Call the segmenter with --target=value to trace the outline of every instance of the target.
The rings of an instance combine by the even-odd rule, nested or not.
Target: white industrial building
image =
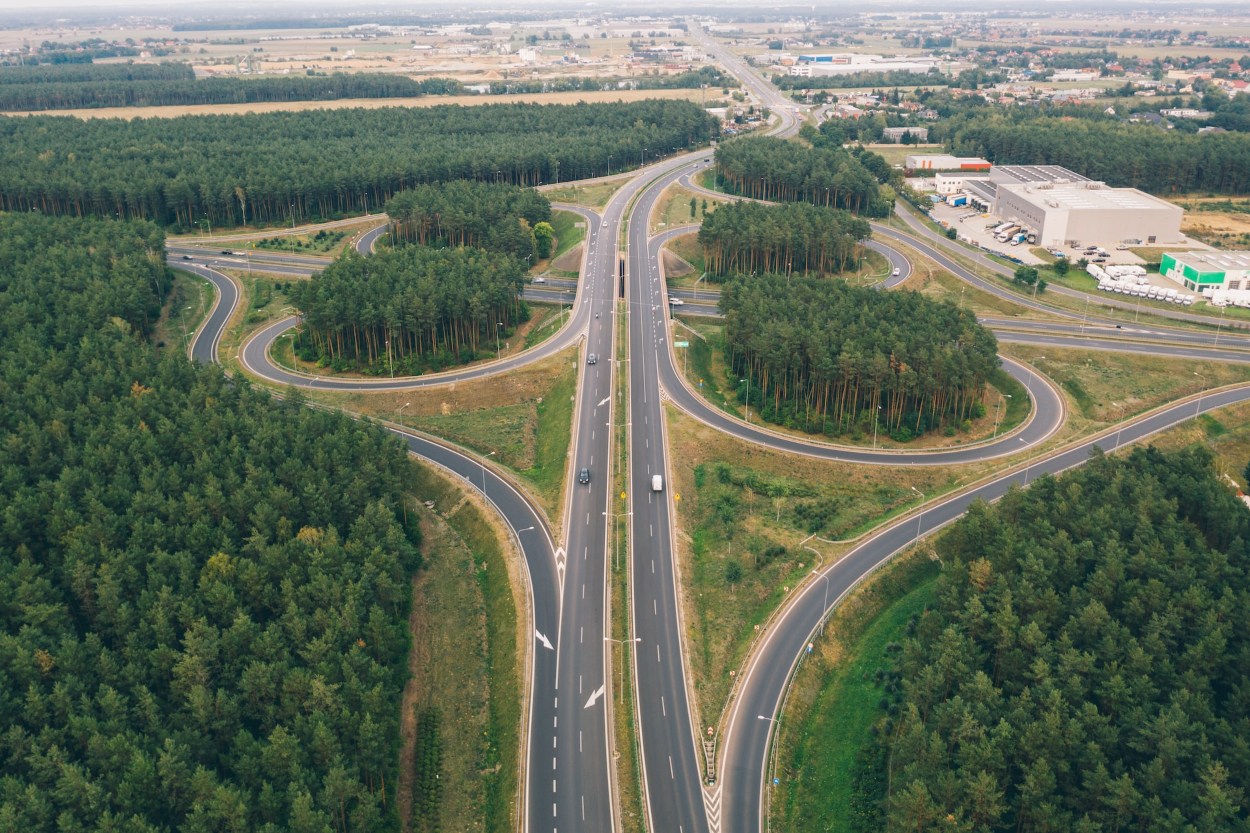
[[[962,190],[972,199],[989,204],[991,213],[1000,218],[1021,225],[1041,246],[1054,247],[1081,241],[1107,244],[1138,239],[1147,244],[1173,244],[1183,240],[1180,230],[1183,209],[1133,188],[1114,188],[1086,178],[1061,166],[993,166],[987,178],[964,177]]]
[[[1239,306],[1250,306],[1250,251],[1187,251],[1166,253],[1161,257],[1160,274],[1187,289],[1198,291],[1217,306],[1232,304]]]

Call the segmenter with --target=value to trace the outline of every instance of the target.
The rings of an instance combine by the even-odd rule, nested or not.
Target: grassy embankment
[[[172,270],[174,282],[161,313],[161,318],[153,329],[150,340],[155,346],[187,351],[197,329],[207,316],[214,297],[214,289],[207,281],[191,273],[179,270]]]
[[[552,201],[581,205],[591,208],[597,209],[605,205],[620,188],[629,181],[630,176],[623,176],[610,181],[596,182],[583,185],[567,185],[547,187],[540,189],[547,198]]]
[[[514,829],[522,710],[523,645],[519,639],[524,600],[521,582],[510,577],[506,536],[492,524],[489,511],[449,478],[431,468],[421,467],[417,491],[419,500],[433,502],[433,509],[419,508],[427,544],[424,567],[413,580],[412,643],[409,665],[412,676],[404,694],[404,755],[399,798],[404,829],[486,830],[502,832]]]
[[[922,553],[912,552],[886,567],[854,591],[832,613],[811,654],[804,656],[793,678],[777,728],[774,776],[779,782],[770,795],[769,812],[778,829],[850,832],[855,805],[855,776],[859,754],[872,735],[873,727],[886,715],[880,704],[883,693],[875,678],[876,672],[887,665],[889,655],[906,637],[909,622],[933,602],[939,566]]]
[[[728,201],[696,192],[675,183],[666,188],[654,208],[649,221],[649,232],[655,234],[672,227],[701,223],[704,215],[713,212],[718,205]],[[693,216],[691,210],[691,199],[695,201]]]

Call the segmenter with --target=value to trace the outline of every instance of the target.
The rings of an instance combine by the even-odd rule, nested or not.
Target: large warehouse
[[[1180,231],[1183,209],[1133,188],[1113,188],[1057,166],[995,166],[990,173],[989,182],[975,183],[985,190],[993,189],[992,213],[1007,221],[1015,222],[1037,234],[1037,243],[1043,246],[1060,246],[1077,241],[1109,243],[1131,240],[1154,244],[1178,243],[1183,239]]]

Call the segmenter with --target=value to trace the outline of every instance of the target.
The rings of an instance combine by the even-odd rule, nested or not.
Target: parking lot
[[[992,230],[1005,222],[999,218],[963,206],[954,207],[942,203],[933,205],[932,217],[943,225],[956,228],[960,240],[1029,265],[1036,265],[1046,262],[1031,251],[1038,245],[1025,242],[1014,245],[996,240]],[[1083,257],[1091,261],[1106,264],[1144,264],[1143,260],[1132,252],[1120,241],[1081,240],[1079,246],[1052,247],[1051,254],[1057,256],[1061,253],[1074,263]]]

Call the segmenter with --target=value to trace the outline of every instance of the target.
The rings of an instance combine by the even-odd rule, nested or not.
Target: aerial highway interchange
[[[823,619],[845,594],[891,556],[957,518],[976,500],[993,501],[1014,486],[1082,464],[1096,446],[1113,451],[1215,408],[1250,400],[1250,385],[1212,390],[1132,419],[1090,437],[1034,453],[1053,438],[1065,419],[1063,397],[1046,377],[1022,362],[1005,361],[1006,370],[1029,389],[1033,412],[1020,428],[986,441],[949,449],[915,452],[842,446],[794,438],[738,418],[712,406],[687,383],[674,354],[671,298],[683,299],[687,315],[716,315],[715,292],[666,289],[660,248],[683,228],[652,236],[648,220],[663,191],[676,182],[697,190],[690,177],[710,161],[707,150],[659,161],[637,172],[599,212],[575,206],[587,228],[580,281],[526,288],[527,299],[570,302],[569,318],[557,334],[527,351],[485,364],[419,377],[366,380],[315,377],[280,368],[269,357],[274,341],[299,323],[292,315],[261,328],[242,344],[237,358],[249,374],[276,385],[318,390],[414,390],[505,373],[578,345],[582,354],[561,529],[551,529],[543,511],[503,471],[464,449],[393,425],[413,453],[471,484],[500,513],[525,560],[533,632],[521,799],[526,831],[617,830],[620,814],[613,716],[612,652],[625,651],[631,664],[645,810],[650,830],[750,833],[766,829],[769,744],[788,681]],[[654,489],[656,475],[670,484],[664,401],[720,431],[772,449],[868,465],[933,465],[1013,458],[1004,471],[956,494],[935,498],[867,536],[845,558],[821,568],[790,594],[743,666],[727,713],[716,727],[696,726],[684,653],[681,599],[673,542],[674,494],[670,488]],[[1001,273],[1003,267],[961,248],[957,260],[944,241],[909,210],[899,210],[910,231],[874,223],[874,245],[900,272],[881,289],[905,281],[911,270],[905,247],[925,255],[968,284],[1051,316],[1052,320],[984,318],[1000,341],[1129,352],[1227,362],[1250,362],[1250,341],[1242,334],[1147,324],[1131,326],[1097,315],[1081,317],[1041,300],[1023,298],[972,272],[960,260]],[[219,362],[221,337],[239,303],[240,289],[222,269],[258,268],[280,275],[308,275],[325,266],[327,259],[273,252],[240,256],[214,239],[214,249],[182,242],[168,246],[168,262],[213,283],[218,298],[187,349],[194,360]],[[630,633],[614,644],[610,628],[609,537],[615,528],[612,494],[628,494]],[[792,105],[721,45],[706,39],[703,46],[779,117],[776,132],[791,135],[800,124]],[[619,373],[627,373],[627,467],[613,469]],[[1151,311],[1187,324],[1214,322],[1196,313]],[[365,254],[387,227],[381,224],[355,241]],[[717,747],[710,771],[702,743],[709,729]],[[1130,302],[1098,300],[1103,305],[1133,308]],[[623,354],[617,342],[620,323],[626,336]]]

